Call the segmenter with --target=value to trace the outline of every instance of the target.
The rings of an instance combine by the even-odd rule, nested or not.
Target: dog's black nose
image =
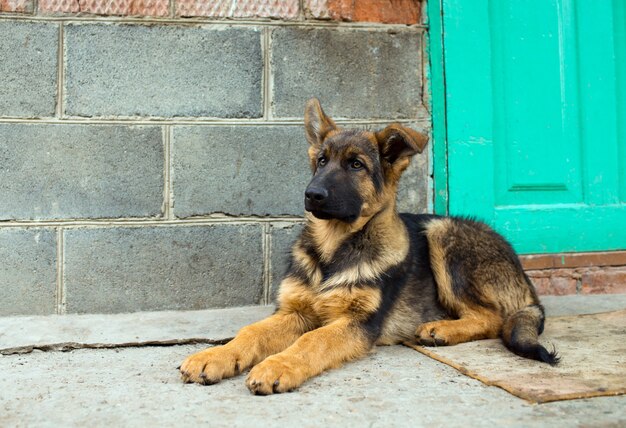
[[[313,187],[306,188],[305,195],[306,201],[314,204],[319,206],[319,205],[323,204],[328,197],[328,192],[326,189]]]

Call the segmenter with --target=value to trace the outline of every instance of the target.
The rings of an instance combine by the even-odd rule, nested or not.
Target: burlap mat
[[[447,347],[426,347],[409,345],[421,353],[451,366],[468,376],[479,380],[488,385],[497,386],[519,397],[534,403],[541,403],[562,400],[622,394],[626,393],[626,309],[624,310],[587,315],[555,317],[546,319],[546,328],[540,339],[549,349],[553,343],[561,357],[561,362],[556,367],[519,357],[513,354],[504,347],[500,340],[484,340]]]

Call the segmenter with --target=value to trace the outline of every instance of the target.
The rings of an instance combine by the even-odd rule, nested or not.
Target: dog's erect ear
[[[376,138],[378,142],[380,152],[383,158],[393,165],[398,159],[409,157],[422,152],[428,141],[428,137],[426,135],[405,127],[398,123],[392,123],[384,129],[375,133]]]
[[[330,131],[337,128],[334,122],[324,112],[318,99],[313,98],[307,101],[305,108],[304,120],[305,124],[305,130],[307,141],[313,146],[319,145]]]

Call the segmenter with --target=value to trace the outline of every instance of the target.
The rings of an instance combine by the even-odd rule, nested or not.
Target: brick
[[[33,11],[33,0],[0,0],[0,12],[28,13]]]
[[[38,5],[38,12],[44,15],[53,14],[80,13],[81,9],[80,4],[80,0],[39,0]]]
[[[0,316],[17,315],[45,315],[55,313],[56,271],[56,235],[54,230],[39,228],[0,228],[0,293]]]
[[[2,81],[0,88],[0,116],[19,117],[46,117],[53,116],[55,112],[57,85],[56,86],[58,39],[58,28],[56,24],[7,21],[0,21],[0,74]]]
[[[216,0],[212,1],[192,0],[176,0],[176,16],[189,17],[201,16],[217,18],[267,18],[290,19],[296,19],[299,14],[299,0],[241,0],[234,2],[230,0]]]
[[[304,12],[306,18],[325,19],[331,19],[331,12],[329,8],[329,0],[304,0]]]
[[[343,21],[387,23],[406,24],[416,24],[421,22],[421,0],[305,0],[305,11],[307,18],[326,19]]]
[[[526,273],[533,283],[539,295],[569,295],[577,293],[577,285],[580,275],[576,270],[568,269],[551,269],[549,270],[527,270]]]
[[[304,190],[311,176],[307,153],[307,146],[302,126],[190,126],[174,128],[172,147],[172,173],[174,200],[174,212],[177,217],[186,217],[216,213],[224,213],[232,215],[304,215]]]
[[[277,293],[281,282],[287,272],[291,250],[293,244],[303,229],[304,225],[299,223],[291,224],[273,224],[271,228],[271,279],[270,298],[272,302],[276,302]]]
[[[615,267],[607,266],[603,267],[582,267],[575,269],[565,268],[559,269],[527,270],[527,274],[535,285],[539,294],[550,295],[559,295],[576,294],[580,282],[580,293],[585,294],[609,294],[626,293],[626,266],[619,266]],[[586,258],[581,258],[578,262],[585,263]]]
[[[262,116],[262,59],[260,30],[252,28],[233,28],[120,25],[78,24],[66,26],[66,113],[73,116],[123,116],[255,118]]]
[[[79,13],[102,15],[143,16],[153,16],[164,17],[169,15],[169,0],[60,0],[39,0],[38,11],[42,14],[56,14]]]
[[[529,255],[521,256],[520,259],[525,269],[569,268],[603,266],[619,266],[626,265],[626,251],[608,251],[606,252],[592,252],[570,253],[546,254]]]
[[[273,29],[271,38],[272,42],[271,62],[274,71],[273,82],[273,96],[274,114],[278,117],[302,117],[306,100],[314,96],[318,97],[327,112],[336,117],[359,118],[415,118],[421,103],[421,34],[413,31],[382,32],[376,31],[323,29],[286,27]]]
[[[583,273],[582,275],[581,294],[611,294],[626,293],[626,267],[618,267],[616,268],[591,269]]]
[[[533,277],[529,276],[536,290],[537,294],[542,295],[551,295],[552,293],[551,288],[550,277]]]
[[[549,294],[554,295],[571,295],[577,293],[577,280],[575,277],[567,276],[555,276],[551,278],[551,288]]]
[[[37,219],[131,217],[136,216],[144,217],[160,215],[163,198],[163,141],[160,127],[152,126],[17,124],[0,124],[0,219]]]
[[[536,290],[539,295],[572,295],[577,293],[577,279],[571,277],[557,276],[546,276],[544,277],[531,277],[531,280],[534,285]]]
[[[194,226],[123,228],[72,229],[65,232],[65,264],[64,275],[66,290],[67,312],[72,313],[114,313],[153,310],[190,310],[220,307],[251,305],[260,303],[263,295],[262,277],[263,273],[262,238],[261,225],[222,225]]]

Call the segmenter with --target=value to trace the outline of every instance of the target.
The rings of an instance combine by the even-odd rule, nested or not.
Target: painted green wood
[[[626,10],[624,1],[548,0],[524,2],[517,0],[443,0],[443,28],[449,212],[455,214],[474,215],[485,220],[507,236],[521,253],[626,249]]]
[[[445,122],[446,118],[444,64],[443,53],[443,35],[442,28],[443,18],[441,12],[442,0],[428,0],[428,22],[429,26],[428,39],[428,48],[430,64],[428,79],[431,89],[431,107],[433,122],[431,140],[431,148],[433,155],[434,213],[444,215],[448,214],[448,181],[446,131]]]

